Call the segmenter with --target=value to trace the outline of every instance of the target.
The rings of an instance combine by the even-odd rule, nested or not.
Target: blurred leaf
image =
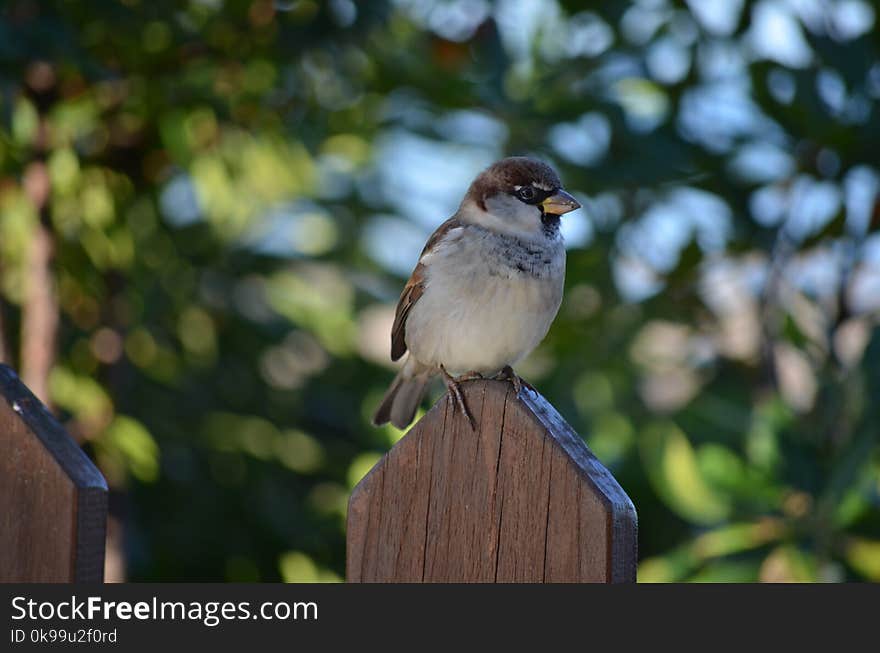
[[[880,540],[872,540],[864,538],[851,538],[846,547],[846,561],[862,574],[869,580],[877,582],[880,581]]]
[[[348,470],[347,477],[348,483],[350,488],[354,488],[360,481],[379,461],[382,457],[382,454],[375,452],[366,452],[359,455],[352,460]]]
[[[640,437],[642,455],[649,470],[650,478],[666,503],[683,517],[704,524],[716,523],[726,517],[730,508],[727,496],[714,490],[705,480],[700,470],[695,452],[684,433],[672,423],[655,423],[644,430]]]
[[[279,563],[280,572],[284,583],[296,583],[341,582],[340,578],[332,572],[318,565],[306,554],[300,551],[288,551],[281,556]]]
[[[336,354],[344,354],[351,350],[355,343],[356,325],[352,312],[353,290],[345,278],[332,266],[310,266],[301,268],[295,272],[279,273],[266,281],[266,292],[268,301],[275,310],[295,323],[309,329],[327,349]]]
[[[613,465],[623,457],[634,442],[634,429],[632,423],[623,415],[614,411],[608,411],[599,414],[593,421],[592,426],[587,437],[587,443],[596,455],[604,464],[609,466]]]
[[[151,483],[157,480],[159,472],[159,447],[147,429],[138,421],[130,417],[120,415],[116,417],[98,441],[97,445],[99,454],[105,467],[119,465],[141,482]]]
[[[772,551],[761,565],[759,573],[760,582],[783,583],[800,583],[816,581],[816,567],[815,562],[811,556],[791,546],[780,546]]]
[[[709,443],[700,447],[697,453],[698,464],[701,474],[710,485],[729,491],[742,485],[746,479],[743,461],[732,451],[722,445]]]
[[[77,375],[67,368],[60,366],[53,369],[50,378],[50,390],[52,398],[60,406],[71,412],[93,432],[99,428],[103,427],[113,414],[113,403],[103,387],[95,380],[83,375]]]
[[[17,145],[24,146],[31,145],[37,136],[39,125],[39,116],[36,109],[33,104],[23,97],[20,97],[16,100],[13,112],[11,130],[13,138]]]
[[[758,573],[758,564],[749,562],[720,561],[707,565],[697,573],[688,578],[688,582],[703,583],[753,583],[757,581]]]
[[[784,401],[778,396],[774,396],[756,404],[753,414],[751,427],[746,435],[745,445],[749,461],[760,469],[767,471],[772,470],[780,462],[779,439],[779,431],[793,422],[794,414]]]
[[[687,550],[678,550],[661,556],[641,560],[638,567],[637,580],[641,583],[658,583],[681,582],[699,562]]]
[[[287,430],[275,439],[275,451],[281,463],[293,471],[300,473],[313,473],[321,469],[325,456],[324,449],[318,440],[300,431]]]
[[[756,523],[744,524],[734,524],[718,528],[696,537],[691,547],[695,555],[700,559],[715,558],[725,556],[760,547],[781,537],[785,531],[783,524],[777,520],[768,518]]]

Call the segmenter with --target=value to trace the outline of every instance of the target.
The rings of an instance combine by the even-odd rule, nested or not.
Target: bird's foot
[[[448,391],[448,395],[453,404],[453,412],[456,406],[462,411],[462,413],[467,419],[472,430],[476,432],[476,423],[468,408],[461,390],[459,382],[466,380],[472,380],[471,378],[465,379],[465,377],[472,373],[465,374],[460,377],[456,378],[450,375],[442,365],[440,368]],[[483,378],[480,376],[474,378]]]
[[[538,393],[533,386],[515,373],[511,366],[506,365],[500,372],[493,377],[494,380],[509,381],[513,385],[515,393],[518,396],[524,387],[536,394]]]

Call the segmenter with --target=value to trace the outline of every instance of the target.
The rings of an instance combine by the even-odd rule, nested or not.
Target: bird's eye
[[[530,186],[524,186],[515,192],[517,197],[522,200],[528,202],[535,199],[536,195],[534,188]]]

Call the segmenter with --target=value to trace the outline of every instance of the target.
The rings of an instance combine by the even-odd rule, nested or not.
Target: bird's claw
[[[476,423],[468,408],[459,383],[462,381],[471,380],[484,377],[476,372],[470,372],[457,378],[453,377],[441,366],[441,370],[446,384],[450,401],[452,401],[453,411],[458,407],[466,418],[472,430],[476,431]]]
[[[538,393],[533,386],[515,373],[511,366],[507,365],[497,374],[493,377],[495,380],[508,381],[512,384],[516,395],[518,396],[521,392],[523,388],[526,388],[536,395]]]

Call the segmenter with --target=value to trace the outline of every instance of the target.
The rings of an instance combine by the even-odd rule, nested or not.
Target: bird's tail
[[[429,370],[419,365],[410,357],[395,378],[385,395],[373,417],[373,424],[377,426],[390,422],[398,428],[402,429],[409,425],[412,421],[424,395],[430,378]]]

